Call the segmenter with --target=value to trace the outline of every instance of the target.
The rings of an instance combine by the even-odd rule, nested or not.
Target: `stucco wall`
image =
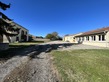
[[[19,30],[19,34],[16,36],[11,37],[11,42],[18,42],[16,40],[17,36],[19,38],[19,42],[22,41],[21,36],[21,32],[24,31],[24,35],[26,35],[27,36],[26,41],[28,41],[29,31],[26,29],[22,27],[17,25],[17,26],[22,29]]]
[[[74,43],[75,41],[74,36],[65,36],[63,39],[63,41]]]
[[[11,42],[16,42],[16,36],[12,36],[14,37],[11,37]]]
[[[81,33],[77,33],[79,34],[68,35],[63,37],[63,41],[67,41],[73,43],[78,43],[78,42],[75,38],[75,36],[83,34]]]
[[[109,42],[109,30],[106,34],[106,41]]]
[[[28,39],[29,33],[28,35],[29,31],[28,30],[21,28],[21,29],[18,36],[19,37],[19,41],[22,41],[21,36],[21,32],[24,31],[24,36],[25,34],[27,36],[26,41],[28,41]],[[26,33],[27,33],[28,34],[26,34]]]
[[[105,41],[100,41],[102,42],[98,41],[100,42],[83,42],[82,44],[90,45],[94,46],[105,47],[109,47],[109,43]]]
[[[3,43],[9,43],[10,41],[10,37],[5,35],[3,35]]]
[[[99,40],[99,35],[103,35],[101,34],[99,34],[95,35],[95,39],[96,37],[95,41],[93,40],[92,40],[91,36],[93,35],[87,35],[89,38],[88,42],[86,39],[86,36],[78,37],[76,37],[76,39],[79,43],[79,41],[83,44],[95,46],[104,47],[109,47],[109,32],[107,32],[106,34],[105,32],[105,36],[104,39],[106,40]],[[83,40],[83,42],[81,38],[85,38]]]

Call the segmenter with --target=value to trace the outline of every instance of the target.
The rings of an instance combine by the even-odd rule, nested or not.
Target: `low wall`
[[[91,41],[87,42],[83,42],[82,44],[90,45],[94,46],[105,47],[109,47],[109,43],[105,41],[94,42],[96,41],[90,42]]]
[[[9,43],[0,43],[0,50],[5,50],[9,48]]]
[[[49,39],[34,39],[34,41],[38,41],[49,42],[51,40]]]

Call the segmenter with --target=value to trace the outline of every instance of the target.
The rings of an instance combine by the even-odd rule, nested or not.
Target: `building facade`
[[[78,33],[78,34],[66,35],[63,37],[63,41],[74,43],[78,43],[75,37],[75,36],[80,35],[83,33]]]
[[[28,30],[20,25],[14,22],[13,21],[13,25],[15,25],[15,27],[20,28],[18,35],[14,36],[7,36],[4,34],[5,35],[0,35],[0,42],[4,43],[8,43],[19,42],[24,42],[28,41],[29,35],[29,30]]]
[[[105,27],[105,28],[98,29],[86,32],[79,34],[81,35],[76,35],[75,37],[75,41],[78,43],[89,45],[103,47],[109,47],[109,27]]]
[[[10,38],[10,42],[25,42],[29,40],[29,30],[14,22],[13,22],[19,29],[20,27],[19,34],[16,36],[11,36]]]

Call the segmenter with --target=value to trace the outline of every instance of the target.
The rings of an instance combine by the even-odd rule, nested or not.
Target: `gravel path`
[[[77,45],[73,45],[69,43],[67,43],[55,41],[56,42],[50,42],[48,43],[35,46],[25,49],[26,50],[22,52],[18,54],[20,54],[20,56],[16,56],[10,59],[4,63],[0,65],[0,82],[59,82],[59,80],[56,74],[58,74],[55,72],[57,72],[53,67],[52,60],[52,56],[51,58],[48,52],[50,52],[50,51],[55,49],[60,50],[66,50],[83,49],[108,49],[108,48],[92,46],[85,45],[81,44]]]
[[[27,62],[23,65],[20,66],[14,70],[8,75],[6,76],[4,81],[2,82],[58,82],[58,80],[55,74],[53,74],[53,72],[50,60],[51,59],[48,55],[47,53],[43,52],[41,53],[36,57],[38,58],[35,58]]]
[[[50,45],[46,44],[42,44],[42,45],[33,46],[33,47],[27,49],[23,52],[21,52],[22,56],[20,55],[21,56],[16,56],[8,60],[3,64],[0,65],[0,82],[59,82],[55,73],[55,71],[53,67],[53,65],[51,61],[51,59],[47,52],[49,52],[51,50]],[[28,52],[30,54],[25,54]]]
[[[73,45],[65,48],[64,46],[61,50],[69,50],[82,49],[109,49],[109,48],[103,47],[93,46],[81,44],[77,44],[79,45]]]
[[[14,54],[17,56],[15,56],[10,59],[9,59],[3,63],[0,63],[0,82],[3,82],[3,80],[5,77],[7,75],[17,67],[18,67],[22,64],[28,61],[28,55],[30,55],[33,50],[34,52],[34,47],[36,46],[32,47],[34,46],[24,49],[24,51],[21,50],[21,52],[17,54]]]
[[[0,82],[3,82],[4,77],[17,67],[18,67],[22,64],[28,61],[27,57],[25,56],[21,58],[17,57],[15,57],[10,60],[4,64],[2,65],[0,65]],[[25,60],[25,61],[24,62],[24,60]],[[7,80],[7,82],[8,82],[8,81]]]

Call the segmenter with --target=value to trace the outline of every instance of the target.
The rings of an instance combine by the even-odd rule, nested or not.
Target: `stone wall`
[[[83,44],[95,46],[104,47],[109,47],[109,43],[105,41],[93,41],[89,42],[91,41],[86,41],[81,44]]]

